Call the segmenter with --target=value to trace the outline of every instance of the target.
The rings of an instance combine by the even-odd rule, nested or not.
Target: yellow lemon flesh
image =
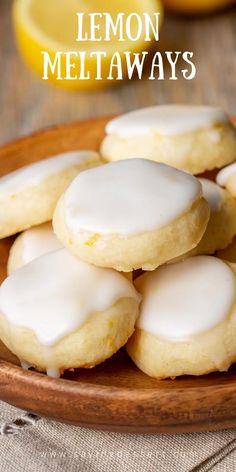
[[[149,48],[152,43],[146,40],[144,28],[137,40],[133,41],[125,34],[125,20],[131,15],[135,13],[140,16],[146,13],[152,17],[159,11],[159,26],[162,18],[162,10],[160,0],[114,0],[110,1],[104,0],[14,0],[13,7],[13,20],[17,45],[25,61],[33,71],[43,78],[44,51],[50,59],[52,65],[58,51],[66,54],[60,56],[60,74],[64,80],[58,80],[53,70],[49,69],[47,80],[60,86],[73,89],[90,90],[112,84],[116,81],[108,81],[111,59],[114,53],[118,52],[120,56],[123,70],[123,79],[127,74],[127,70],[124,66],[126,58],[124,52],[138,53]],[[109,41],[106,36],[107,32],[106,14],[109,13],[115,25],[118,16],[122,11],[123,14],[123,24],[124,36],[121,42],[119,33],[123,30],[118,28],[115,32],[111,28],[111,36]],[[66,56],[72,51],[73,64],[70,68],[72,72],[83,68],[82,80],[66,80],[68,68]],[[106,53],[102,57],[102,79],[97,81],[97,57],[93,55],[93,51]],[[96,41],[91,36],[91,13],[98,13],[96,20],[97,25],[94,31]],[[84,12],[81,30],[82,40],[78,40],[79,16]],[[137,25],[131,21],[129,29],[137,31]],[[154,39],[154,34],[150,27],[150,39]],[[90,39],[85,41],[86,35]],[[100,37],[100,41],[96,40]]]
[[[195,14],[200,14],[216,12],[217,11],[233,4],[235,0],[163,0],[163,4],[170,10],[181,13],[190,15]]]

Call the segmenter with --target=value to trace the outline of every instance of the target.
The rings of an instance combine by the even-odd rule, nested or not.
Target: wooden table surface
[[[149,81],[145,79],[128,83],[124,82],[121,86],[91,93],[67,92],[47,85],[35,77],[26,67],[19,56],[14,43],[10,16],[11,0],[0,0],[0,108],[1,112],[0,125],[0,144],[13,138],[53,124],[127,111],[139,107],[164,103],[188,103],[221,105],[232,114],[236,114],[236,8],[231,9],[219,14],[202,18],[189,19],[172,16],[166,16],[164,26],[161,32],[161,50],[189,50],[194,52],[197,66],[197,77],[192,81],[181,80],[175,81]]]

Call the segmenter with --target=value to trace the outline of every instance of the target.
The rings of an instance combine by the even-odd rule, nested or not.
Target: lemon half
[[[49,54],[51,63],[55,60],[57,51],[63,52],[60,58],[62,80],[58,80],[54,71],[49,70],[48,81],[60,86],[73,89],[90,90],[113,84],[114,80],[107,80],[109,73],[112,55],[116,52],[120,54],[124,79],[127,74],[124,51],[128,51],[132,53],[146,51],[152,43],[145,42],[144,31],[137,40],[133,41],[126,36],[122,42],[114,33],[109,42],[102,39],[102,41],[78,41],[78,18],[77,13],[84,13],[83,22],[83,38],[87,33],[89,38],[91,32],[90,13],[109,13],[115,23],[118,13],[124,13],[124,20],[131,14],[136,13],[141,16],[145,13],[149,14],[151,19],[153,14],[159,12],[159,26],[162,19],[162,8],[159,0],[114,0],[110,1],[104,0],[14,0],[13,7],[13,20],[17,44],[22,56],[31,69],[43,78],[43,65],[44,59],[42,50]],[[63,54],[68,51],[81,52],[85,56],[84,69],[84,75],[89,73],[89,80],[66,80],[66,59]],[[97,58],[90,55],[94,51],[104,51],[107,55],[102,57],[102,80],[97,80]],[[103,15],[98,17],[99,25],[99,34],[103,39],[105,36],[105,19]],[[73,56],[73,70],[79,70],[81,66],[81,57]],[[150,34],[153,39],[154,33],[150,29]]]

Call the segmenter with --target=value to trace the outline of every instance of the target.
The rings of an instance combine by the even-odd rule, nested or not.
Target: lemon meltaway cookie
[[[236,200],[232,197],[228,191],[221,188],[217,184],[210,180],[201,178],[203,179],[199,179],[202,185],[204,198],[207,200],[210,208],[210,218],[205,232],[201,240],[197,246],[186,254],[185,253],[184,258],[195,255],[208,254],[214,254],[216,250],[223,249],[231,243],[236,233]]]
[[[44,223],[44,224],[33,227],[25,231],[18,236],[15,240],[10,250],[10,252],[7,266],[7,270],[8,274],[9,274],[40,256],[45,254],[62,248],[62,244],[60,242],[57,238],[53,231],[51,223]]]
[[[81,173],[72,183],[59,201],[53,219],[54,230],[59,240],[75,254],[83,260],[102,267],[111,267],[121,271],[128,272],[135,269],[153,270],[158,266],[196,246],[204,233],[209,217],[209,207],[202,195],[201,183],[193,176],[166,165],[143,159],[133,159],[112,163]]]
[[[41,371],[45,371],[52,376],[57,376],[67,369],[79,367],[90,368],[110,357],[115,352],[125,343],[133,332],[138,313],[140,298],[133,285],[122,275],[111,269],[101,269],[81,261],[64,248],[40,257],[19,269],[8,277],[3,283],[0,289],[0,337],[3,343],[22,361],[22,365],[33,366]]]
[[[231,262],[236,263],[236,237],[235,237],[229,246],[228,246],[224,249],[220,250],[216,252],[216,256],[224,260]]]
[[[220,170],[216,177],[216,180],[218,184],[219,185],[226,188],[231,194],[232,196],[236,198],[236,162]]]
[[[78,173],[83,170],[100,164],[100,160],[99,156],[95,151],[74,151],[61,154],[35,163],[21,168],[7,175],[0,178],[0,238],[6,237],[34,226],[51,220],[58,199]]]
[[[141,370],[152,377],[161,378],[175,377],[182,375],[202,375],[214,371],[226,371],[236,359],[236,266],[225,262],[213,256],[196,256],[175,264],[161,267],[154,272],[144,274],[137,280],[135,285],[143,297],[139,317],[136,324],[136,330],[127,345],[128,352],[135,363]]]
[[[199,174],[211,169],[218,168],[230,163],[236,159],[236,132],[226,113],[219,108],[206,106],[172,105],[162,105],[133,111],[112,120],[106,126],[106,136],[101,145],[101,153],[104,158],[109,161],[139,157],[150,159],[170,165],[190,172],[194,174]]]

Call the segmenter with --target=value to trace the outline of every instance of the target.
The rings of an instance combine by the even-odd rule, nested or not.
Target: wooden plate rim
[[[81,383],[73,380],[61,379],[53,379],[34,371],[25,371],[20,367],[0,359],[0,398],[5,401],[21,408],[25,409],[25,400],[29,401],[29,411],[61,421],[83,426],[116,431],[139,432],[166,432],[170,433],[177,432],[210,430],[236,426],[236,376],[234,375],[222,381],[220,377],[215,383],[198,385],[197,380],[193,378],[193,385],[179,386],[177,381],[173,389],[166,385],[164,380],[161,388],[143,388],[110,386],[87,382]],[[46,137],[88,124],[92,126],[103,126],[112,117],[100,117],[94,119],[90,119],[49,127],[19,138],[4,144],[0,148],[0,159],[7,156],[12,147],[24,145],[38,138],[42,141]],[[47,405],[37,405],[37,399],[46,392],[50,397],[53,405],[58,398],[67,397],[66,401],[75,406],[75,414],[74,418],[67,414],[59,414],[52,411],[47,411]],[[80,402],[85,402],[87,406],[94,402],[100,406],[108,409],[110,416],[99,415],[92,421],[91,415],[87,417]],[[220,409],[219,415],[206,417],[206,411],[198,411],[199,405],[203,402],[209,405],[217,403]],[[179,399],[187,405],[183,410],[187,417],[178,423],[175,415]],[[187,411],[194,396],[193,418],[188,419]],[[224,410],[223,405],[230,399],[231,417]],[[124,412],[119,409],[115,412],[116,405],[124,402]],[[172,419],[165,416],[168,409],[173,414]],[[19,389],[26,394],[24,398],[18,396]],[[37,392],[36,399],[32,398],[32,388]],[[139,409],[142,402],[144,407]],[[133,416],[129,417],[129,411]]]

